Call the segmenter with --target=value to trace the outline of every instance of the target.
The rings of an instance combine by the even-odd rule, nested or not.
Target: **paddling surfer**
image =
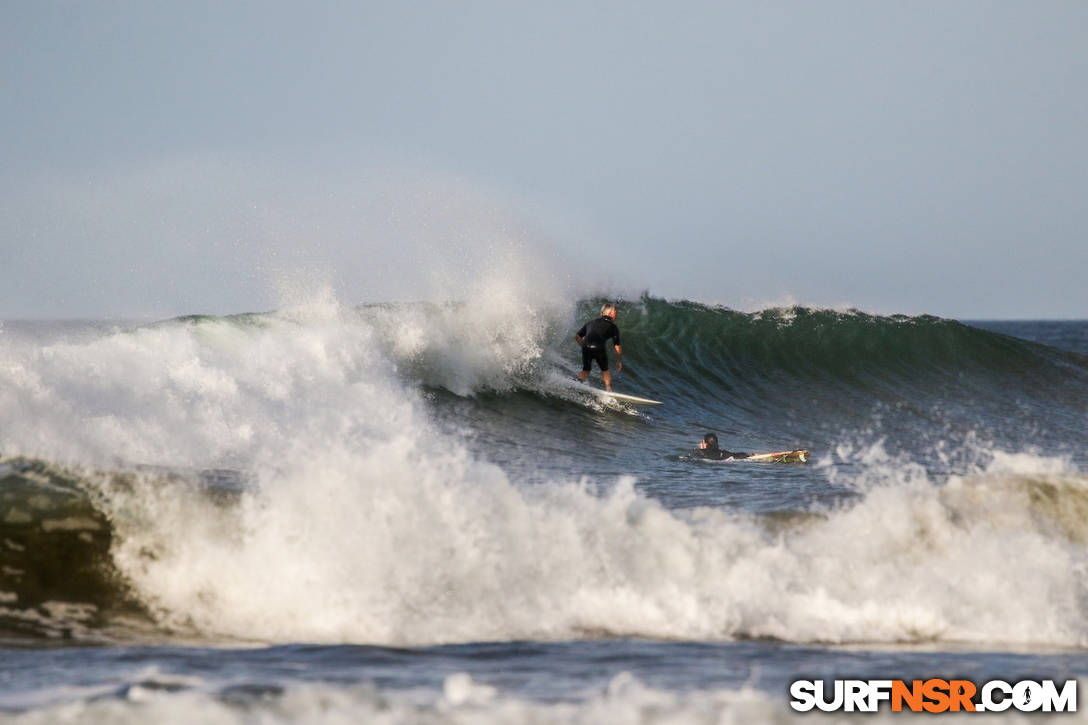
[[[592,362],[596,361],[602,373],[606,391],[611,392],[611,377],[606,349],[606,341],[612,339],[617,358],[616,365],[617,373],[622,371],[622,352],[620,342],[620,332],[614,321],[617,313],[615,305],[605,304],[601,309],[601,317],[588,322],[579,329],[574,338],[582,350],[582,369],[577,378],[583,383],[591,370]]]
[[[746,453],[728,451],[720,448],[717,436],[713,433],[707,433],[703,438],[699,445],[699,455],[704,458],[715,460],[740,459],[749,457],[752,454]]]
[[[768,453],[753,453],[733,452],[720,448],[716,434],[712,433],[706,433],[695,452],[700,457],[711,460],[746,460],[779,463],[806,463],[811,456],[806,449],[798,449]]]

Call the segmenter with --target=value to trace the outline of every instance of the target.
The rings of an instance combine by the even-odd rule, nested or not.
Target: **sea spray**
[[[1083,500],[1085,481],[1081,475],[1029,476],[1026,483],[1011,483],[1004,472],[984,473],[940,486],[921,481],[874,487],[853,504],[825,512],[772,535],[758,520],[706,508],[678,515],[637,494],[627,480],[601,496],[575,484],[520,489],[494,466],[472,460],[454,445],[420,459],[413,441],[401,438],[376,447],[367,456],[323,450],[312,465],[287,466],[248,497],[238,527],[216,532],[199,511],[171,506],[153,509],[154,528],[125,532],[115,559],[148,600],[207,635],[266,640],[425,644],[483,640],[550,639],[600,635],[711,639],[770,637],[793,642],[900,642],[967,641],[1082,647],[1086,640],[1083,525],[1054,526],[1054,507],[1030,506],[1031,486],[1060,486],[1064,502]]]
[[[163,629],[214,640],[409,644],[608,636],[708,639],[777,638],[788,642],[975,642],[1084,646],[1084,475],[1072,458],[997,446],[978,465],[934,474],[928,447],[904,451],[906,435],[879,451],[863,444],[928,419],[930,409],[888,404],[889,421],[871,431],[870,401],[832,393],[850,390],[856,378],[835,376],[836,351],[859,334],[856,325],[889,337],[893,353],[901,344],[894,330],[905,327],[916,342],[954,336],[945,358],[929,356],[907,388],[895,388],[903,372],[870,379],[869,389],[892,400],[930,380],[945,390],[946,372],[968,352],[976,372],[969,399],[997,406],[1007,395],[980,392],[1012,374],[1005,363],[991,364],[988,349],[1007,344],[1035,376],[1020,388],[1015,406],[1070,406],[1054,415],[1055,429],[1074,417],[1078,400],[1051,398],[1052,360],[1069,367],[1080,363],[1039,346],[1022,345],[961,330],[955,324],[858,319],[801,311],[764,329],[767,320],[695,307],[693,315],[736,333],[696,340],[704,359],[727,353],[733,372],[735,402],[750,409],[752,426],[773,417],[791,421],[778,430],[866,431],[855,454],[848,447],[803,471],[805,481],[848,493],[828,503],[804,502],[777,478],[791,518],[777,520],[726,506],[673,509],[645,493],[642,479],[619,475],[585,477],[576,471],[527,482],[533,470],[499,467],[447,421],[439,424],[443,403],[429,400],[426,386],[438,387],[515,429],[510,446],[589,446],[591,438],[641,436],[658,458],[694,432],[687,421],[701,416],[721,425],[736,408],[686,399],[668,388],[660,421],[638,419],[609,427],[608,411],[553,404],[537,395],[552,338],[581,318],[561,313],[562,303],[528,309],[528,336],[487,341],[497,348],[481,353],[476,343],[484,331],[505,320],[509,304],[350,310],[331,300],[254,317],[191,318],[123,331],[107,331],[88,340],[5,344],[0,353],[1,447],[7,453],[72,467],[92,507],[110,525],[111,561],[125,589]],[[646,301],[622,320],[636,349],[659,348],[671,326],[697,334],[685,309]],[[218,500],[191,480],[216,467],[237,472],[237,494]],[[557,423],[551,439],[519,442],[514,420],[501,410]],[[824,326],[837,341],[799,369],[806,337]],[[630,381],[665,380],[674,368],[633,365]],[[733,468],[714,467],[715,487],[737,478]],[[419,329],[419,338],[403,346],[390,331]],[[836,402],[836,408],[811,409],[813,398]],[[709,475],[676,462],[687,478]],[[827,379],[827,389],[809,393],[815,380]]]

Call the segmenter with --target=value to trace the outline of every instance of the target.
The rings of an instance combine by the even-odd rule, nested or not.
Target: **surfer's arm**
[[[621,346],[617,344],[614,346],[617,357],[617,372],[621,371],[623,366],[622,359],[622,353]]]
[[[582,336],[578,334],[575,334],[574,339],[576,342],[580,347],[584,346],[584,342]]]

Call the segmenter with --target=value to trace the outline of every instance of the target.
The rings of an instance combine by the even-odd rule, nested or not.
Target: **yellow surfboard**
[[[792,462],[803,463],[807,462],[810,457],[809,453],[805,450],[801,449],[795,450],[756,454],[752,454],[737,460],[767,462],[784,463]]]

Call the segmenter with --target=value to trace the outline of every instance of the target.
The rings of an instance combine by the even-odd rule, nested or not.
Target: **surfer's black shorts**
[[[595,359],[601,371],[608,371],[609,365],[606,350],[602,347],[592,347],[587,345],[582,347],[582,357],[583,371],[589,372],[591,369],[591,364]]]

